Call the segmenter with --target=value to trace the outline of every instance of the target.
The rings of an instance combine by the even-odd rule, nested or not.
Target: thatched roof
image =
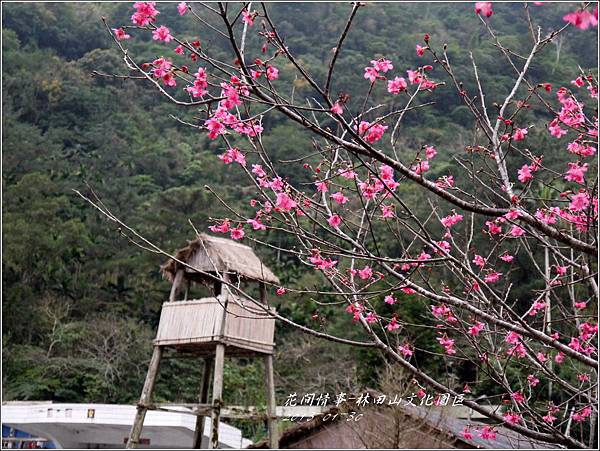
[[[199,271],[210,273],[223,272],[235,275],[242,278],[279,284],[279,280],[269,268],[265,266],[250,247],[229,239],[211,236],[206,234],[201,234],[194,240],[188,242],[187,246],[177,251],[175,255],[177,259],[185,262]],[[183,266],[171,259],[161,266],[161,272],[167,279],[172,281],[178,269]],[[196,272],[186,266],[185,271],[186,277],[197,279],[202,278],[197,272],[195,277],[190,277]]]

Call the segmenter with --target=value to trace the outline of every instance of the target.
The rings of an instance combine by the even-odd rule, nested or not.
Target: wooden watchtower
[[[204,417],[200,408],[208,404],[211,367],[213,367],[211,416],[212,424],[208,448],[218,448],[218,431],[222,401],[224,356],[264,357],[269,440],[271,447],[276,447],[277,439],[273,370],[274,330],[275,326],[274,309],[267,305],[266,284],[278,284],[279,280],[259,259],[250,247],[231,240],[202,234],[176,253],[175,257],[178,261],[172,259],[161,266],[162,273],[172,284],[169,300],[163,304],[153,353],[133,424],[127,444],[128,449],[138,447],[146,411],[155,407],[150,402],[163,351],[168,348],[178,353],[186,353],[205,358],[204,374],[200,392],[193,448],[200,448],[204,427]],[[259,283],[260,303],[241,295],[233,288],[244,282]],[[189,288],[192,283],[208,285],[213,289],[213,296],[199,299],[187,299]],[[183,290],[183,299],[177,299]]]

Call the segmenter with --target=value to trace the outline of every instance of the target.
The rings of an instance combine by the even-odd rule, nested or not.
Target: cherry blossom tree
[[[250,3],[164,4],[160,8],[176,8],[182,20],[196,20],[209,33],[228,42],[231,60],[219,59],[202,45],[203,35],[192,41],[176,36],[161,21],[155,2],[138,2],[133,5],[132,24],[106,24],[129,72],[123,75],[97,74],[139,80],[182,109],[176,119],[222,144],[221,161],[248,176],[255,194],[242,212],[225,202],[219,192],[227,187],[207,187],[230,213],[228,218],[215,218],[210,231],[290,254],[309,271],[317,271],[329,285],[327,291],[288,286],[271,288],[284,301],[289,292],[324,297],[363,332],[363,341],[333,335],[323,328],[302,326],[277,313],[278,319],[307,333],[349,345],[375,348],[413,375],[419,385],[436,394],[464,395],[464,404],[507,427],[536,440],[572,447],[594,446],[597,410],[597,230],[598,208],[596,161],[598,130],[596,77],[573,67],[573,80],[555,87],[529,73],[536,56],[573,26],[583,29],[597,26],[597,6],[586,4],[564,17],[564,27],[547,32],[535,24],[528,3],[522,11],[530,33],[529,54],[520,55],[507,48],[495,28],[492,2],[478,2],[473,6],[483,29],[512,74],[512,86],[501,101],[489,104],[475,58],[470,54],[472,92],[456,72],[448,46],[437,41],[434,30],[413,46],[423,62],[420,67],[404,67],[380,54],[355,71],[364,74],[364,92],[345,93],[336,82],[336,65],[363,4],[352,3],[322,80],[314,75],[288,46],[266,5]],[[434,141],[414,150],[402,145],[403,122],[416,110],[435,107],[436,91],[449,86],[469,112],[474,131],[473,142],[442,177],[428,177],[443,151]],[[401,303],[419,303],[429,312],[431,323],[414,326],[435,331],[439,354],[448,362],[475,367],[479,379],[500,387],[504,408],[492,412],[470,395],[471,386],[456,386],[422,371],[413,356],[422,349],[418,336],[405,333],[408,325],[402,315],[388,313]],[[262,138],[265,117],[279,113],[313,136],[300,158],[283,162],[273,160]],[[549,117],[546,133],[562,147],[567,164],[559,170],[545,163],[543,149],[529,148],[528,141],[532,126],[525,113],[533,104]],[[125,45],[143,32],[166,47],[153,61],[139,61]],[[90,200],[135,242],[153,251],[170,255],[109,212],[101,202]],[[510,276],[524,265],[542,286],[516,298]],[[292,86],[279,78],[285,69],[310,87],[312,94],[299,99]],[[429,208],[416,209],[398,193],[401,185],[410,185]],[[293,184],[282,172],[306,172],[313,180],[312,186]],[[264,238],[271,231],[287,236],[295,244],[281,248]],[[477,435],[493,441],[494,426],[465,429],[465,437]],[[221,279],[230,291],[243,295],[243,287]],[[564,392],[566,401],[551,402],[552,389]],[[251,32],[261,39],[260,49],[248,45]],[[550,387],[550,396],[539,393],[541,381]]]

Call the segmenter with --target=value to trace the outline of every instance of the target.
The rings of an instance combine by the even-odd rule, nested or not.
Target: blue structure
[[[54,443],[50,441],[39,442],[26,440],[33,437],[26,432],[15,429],[8,426],[2,425],[2,449],[55,449],[56,447]],[[13,441],[3,440],[9,438],[23,439],[24,440]],[[39,438],[38,436],[33,438]]]

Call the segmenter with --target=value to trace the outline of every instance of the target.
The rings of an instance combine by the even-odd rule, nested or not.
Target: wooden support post
[[[155,385],[156,379],[159,369],[162,353],[162,348],[159,346],[155,346],[153,352],[148,371],[139,402],[137,406],[137,412],[128,439],[126,448],[129,449],[137,448],[140,438],[146,413],[151,400],[153,390]]]
[[[216,350],[214,364],[214,374],[212,392],[211,432],[209,442],[209,449],[217,449],[219,445],[219,434],[220,412],[222,404],[223,376],[225,346],[221,343],[216,344]]]
[[[184,270],[182,269],[178,269],[174,278],[174,279],[169,297],[169,302],[173,302],[176,301],[177,294],[179,290],[184,274]]]
[[[259,286],[260,300],[263,304],[267,305],[268,304],[267,297],[267,293],[266,286],[264,282],[260,282]]]
[[[212,357],[208,357],[204,359],[204,364],[202,382],[199,400],[199,404],[208,404],[208,396],[212,365]],[[196,416],[196,425],[192,449],[202,449],[202,444],[203,434],[205,426],[205,416]]]
[[[277,427],[276,412],[275,385],[274,386],[273,356],[268,354],[265,358],[265,382],[267,393],[266,392],[267,408],[267,415],[268,435],[269,447],[272,449],[279,449],[279,440]]]
[[[186,280],[186,285],[184,295],[184,301],[187,301],[188,299],[189,294],[191,287],[191,280],[189,279]]]
[[[216,280],[214,281],[213,282],[213,289],[214,295],[215,297],[220,295],[222,292],[222,284],[220,281]]]

